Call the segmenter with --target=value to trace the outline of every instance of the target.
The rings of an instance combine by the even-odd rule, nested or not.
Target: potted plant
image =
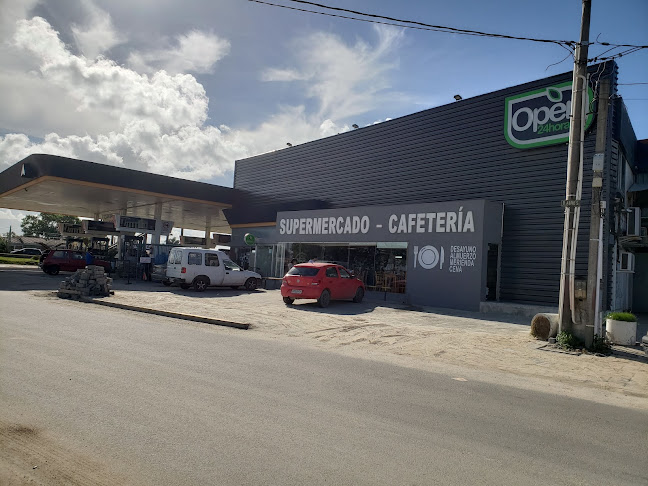
[[[636,343],[637,321],[636,316],[629,312],[611,312],[606,317],[606,337],[611,343],[625,345],[635,345]]]

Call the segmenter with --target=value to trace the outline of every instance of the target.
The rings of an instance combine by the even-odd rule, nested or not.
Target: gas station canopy
[[[232,233],[222,209],[228,209],[241,197],[235,189],[85,161],[50,155],[33,154],[0,173],[0,207],[12,209],[60,214],[97,219],[108,219],[116,215],[172,221],[174,227],[188,229],[221,233]]]

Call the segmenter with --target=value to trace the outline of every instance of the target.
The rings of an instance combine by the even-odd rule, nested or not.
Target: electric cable
[[[308,5],[324,9],[338,11],[366,17],[375,18],[402,23],[412,24],[429,29],[468,35],[472,35],[539,42],[569,45],[573,45],[578,44],[574,41],[568,40],[559,40],[535,38],[485,32],[481,31],[429,24],[422,22],[362,12],[354,10],[338,7],[334,7],[306,0],[286,0],[291,2]],[[643,49],[648,49],[648,45],[619,44],[610,42],[600,41],[597,41],[588,43],[590,46],[596,44],[613,47],[625,47]],[[303,9],[295,9],[307,12],[327,15],[331,15],[324,12],[320,12]],[[275,6],[287,8],[292,8],[287,6],[258,1],[257,3],[264,3]],[[351,18],[354,20],[365,20],[363,19]]]
[[[364,13],[336,7],[331,7],[311,2],[307,2],[300,0],[287,0],[311,5],[323,8],[351,13],[355,15],[361,15],[374,18],[379,18],[390,21],[386,22],[369,19],[365,19],[343,15],[288,6],[262,0],[247,0],[249,1],[270,6],[310,13],[365,22],[413,29],[474,36],[498,38],[529,41],[533,42],[557,44],[557,45],[570,46],[576,45],[576,42],[567,40],[555,40],[516,36],[478,31],[474,30],[428,24],[422,22],[398,19],[390,17]],[[402,25],[404,24],[414,24],[412,25]]]
[[[324,4],[303,0],[285,0],[292,2],[328,10],[369,17],[368,19],[289,6],[263,0],[247,0],[260,4],[308,13],[378,24],[420,30],[454,34],[527,41],[533,42],[554,44],[566,49],[573,56],[572,49],[579,45],[577,41],[535,38],[485,32],[476,30],[429,24],[422,22],[362,12],[345,8],[329,6]],[[599,41],[600,33],[594,42],[587,42],[587,46],[602,45],[610,48],[586,61],[590,62],[608,61],[623,57],[644,49],[648,49],[648,45],[623,44]],[[624,51],[605,57],[604,55],[618,48],[629,48]],[[567,56],[558,62],[547,66],[546,70],[565,61],[570,56]]]
[[[550,67],[558,65],[562,63],[570,57],[570,56],[573,57],[573,55],[571,52],[560,61],[551,64],[546,67],[545,71],[547,71]]]

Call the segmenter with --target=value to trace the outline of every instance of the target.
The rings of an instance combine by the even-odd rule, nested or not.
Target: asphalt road
[[[344,356],[287,342],[253,338],[243,331],[133,313],[13,291],[5,283],[0,291],[0,434],[5,484],[56,484],[257,485],[325,484],[448,485],[483,484],[503,485],[590,484],[648,484],[648,413],[473,381]]]

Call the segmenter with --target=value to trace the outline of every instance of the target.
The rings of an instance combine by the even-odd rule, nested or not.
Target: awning
[[[35,154],[28,157],[0,173],[0,207],[12,209],[60,214],[91,218],[106,218],[116,214],[146,218],[156,218],[156,209],[161,219],[173,222],[174,227],[204,231],[209,226],[214,233],[231,233],[230,226],[222,210],[231,208],[235,202],[241,199],[235,189],[85,161],[50,155]]]

